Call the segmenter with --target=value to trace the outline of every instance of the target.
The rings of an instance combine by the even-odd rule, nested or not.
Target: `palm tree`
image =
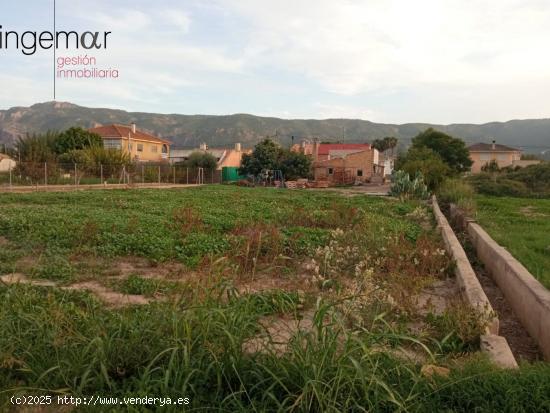
[[[394,150],[398,143],[398,139],[395,137],[385,137],[384,140],[386,143],[386,149],[391,149],[391,157],[393,160],[394,156]]]

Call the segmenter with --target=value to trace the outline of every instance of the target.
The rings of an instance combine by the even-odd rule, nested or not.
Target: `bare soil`
[[[113,291],[96,282],[84,282],[71,285],[67,287],[62,287],[62,289],[69,290],[85,290],[91,292],[95,295],[107,305],[111,307],[119,307],[129,305],[141,305],[148,304],[151,300],[141,295],[137,295],[125,294]]]

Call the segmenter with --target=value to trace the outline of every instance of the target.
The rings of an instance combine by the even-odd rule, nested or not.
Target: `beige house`
[[[483,166],[490,163],[491,161],[495,161],[500,168],[511,166],[526,166],[521,164],[521,150],[503,145],[496,144],[494,140],[491,144],[483,143],[477,143],[468,147],[470,158],[473,162],[471,169],[471,173],[480,173]]]
[[[14,169],[16,167],[16,163],[13,159],[8,156],[4,154],[0,153],[0,172],[7,172]]]
[[[168,161],[170,153],[170,142],[159,138],[143,131],[137,130],[135,123],[129,126],[123,125],[114,124],[95,127],[88,131],[98,134],[102,137],[104,146],[106,148],[118,149],[130,154],[132,160],[138,161],[151,162]]]
[[[333,184],[351,184],[357,182],[379,182],[383,181],[384,171],[383,161],[380,157],[378,150],[374,149],[370,144],[323,144],[316,141],[310,142],[305,142],[293,146],[291,150],[309,155],[314,159],[312,164],[315,181],[327,181]]]
[[[240,167],[241,165],[243,155],[245,154],[252,153],[250,149],[245,149],[243,150],[240,143],[235,144],[234,148],[209,148],[206,143],[201,143],[198,149],[175,149],[170,152],[170,162],[174,163],[186,161],[192,153],[197,152],[208,153],[215,157],[217,161],[217,169],[220,170],[224,167]]]

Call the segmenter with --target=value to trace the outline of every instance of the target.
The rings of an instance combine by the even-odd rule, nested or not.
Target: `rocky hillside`
[[[433,125],[420,123],[398,124],[381,124],[357,119],[291,120],[242,114],[222,116],[166,114],[147,113],[98,108],[89,108],[62,102],[49,102],[36,104],[30,107],[14,107],[0,112],[0,142],[10,144],[21,134],[51,130],[60,130],[76,125],[86,128],[108,123],[118,123],[127,124],[134,122],[141,128],[173,141],[176,147],[196,146],[201,142],[205,142],[212,146],[230,146],[239,141],[248,148],[266,136],[274,136],[283,144],[290,144],[292,135],[297,143],[301,138],[314,137],[329,141],[341,140],[345,127],[345,140],[349,142],[363,142],[386,136],[396,136],[404,146],[420,131],[430,126],[461,138],[467,142],[488,141],[495,139],[500,143],[523,148],[526,152],[539,153],[550,148],[550,119],[532,120],[515,120],[507,122],[494,122],[481,125],[469,124]]]

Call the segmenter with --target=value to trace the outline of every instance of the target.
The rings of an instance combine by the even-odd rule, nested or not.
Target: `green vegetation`
[[[427,148],[432,150],[439,155],[444,162],[449,166],[454,173],[458,173],[468,171],[472,163],[469,157],[469,153],[463,140],[451,136],[429,127],[428,129],[420,133],[412,140],[413,148]]]
[[[486,322],[459,302],[440,313],[418,311],[416,299],[427,286],[451,276],[454,265],[444,251],[425,203],[360,196],[344,197],[334,192],[285,191],[276,189],[214,186],[179,190],[99,191],[64,193],[7,194],[0,197],[0,274],[16,273],[35,282],[51,279],[57,287],[0,282],[0,409],[8,407],[11,394],[51,394],[188,397],[191,408],[209,411],[298,411],[302,412],[379,411],[547,411],[550,370],[547,366],[523,366],[520,373],[492,369],[480,356],[471,353]],[[427,376],[420,371],[423,363],[450,367],[450,376]],[[130,305],[110,300],[122,292],[146,297],[146,303]],[[116,407],[110,411],[147,411],[142,407]],[[164,411],[183,411],[181,405]]]
[[[542,198],[550,198],[550,162],[545,162],[540,164],[517,169],[505,168],[502,169],[494,168],[490,171],[469,177],[468,180],[478,193],[486,195],[497,196],[525,197]]]
[[[446,179],[440,187],[437,193],[438,200],[445,204],[450,204],[452,203],[456,205],[465,212],[468,216],[475,216],[476,208],[474,188],[464,180],[456,178],[452,179]]]
[[[24,137],[19,137],[16,145],[18,162],[11,175],[11,184],[35,185],[40,183],[59,184],[81,182],[86,183],[85,175],[93,175],[93,183],[101,183],[100,174],[106,181],[117,175],[119,180],[123,167],[127,168],[131,166],[131,160],[130,155],[119,150],[103,148],[101,136],[77,127],[72,127],[62,132],[49,132],[42,134],[28,134]],[[0,174],[0,183],[8,182],[8,172]],[[78,164],[78,171],[75,171],[75,164]]]
[[[425,185],[422,173],[417,172],[414,178],[411,179],[410,174],[402,170],[398,170],[394,175],[392,185],[390,189],[389,194],[402,200],[409,199],[427,199],[429,196],[429,192],[427,186]]]
[[[242,165],[239,169],[239,174],[257,176],[264,170],[281,170],[286,180],[293,180],[299,178],[304,178],[310,175],[310,170],[311,162],[310,158],[303,154],[284,149],[280,145],[268,138],[266,138],[255,146],[252,154],[244,154],[242,160]]]
[[[505,247],[537,278],[548,288],[550,288],[550,240],[549,236],[550,230],[550,199],[527,199],[504,197],[476,196],[477,218],[485,230],[501,245]]]
[[[395,148],[398,146],[398,139],[395,137],[387,136],[382,139],[377,139],[373,140],[372,145],[372,146],[380,152],[383,153],[389,150],[391,151],[391,153],[390,158],[393,159],[394,155]]]
[[[182,162],[183,166],[194,168],[202,168],[211,170],[217,168],[217,160],[212,154],[205,152],[197,151],[190,154],[189,159],[186,161]]]
[[[422,174],[428,187],[433,190],[438,187],[445,178],[445,177],[450,175],[451,171],[450,167],[446,164],[438,154],[431,149],[423,147],[417,148],[412,147],[406,154],[398,158],[395,165],[396,170],[401,170],[412,176],[416,175],[418,173]]]
[[[397,160],[395,167],[396,170],[402,170],[413,176],[419,172],[425,177],[425,181],[429,189],[433,190],[438,188],[446,177],[456,176],[461,173],[467,171],[473,162],[469,159],[469,154],[464,142],[460,139],[455,138],[430,128],[416,135],[412,142],[413,144],[406,154],[401,155]]]

